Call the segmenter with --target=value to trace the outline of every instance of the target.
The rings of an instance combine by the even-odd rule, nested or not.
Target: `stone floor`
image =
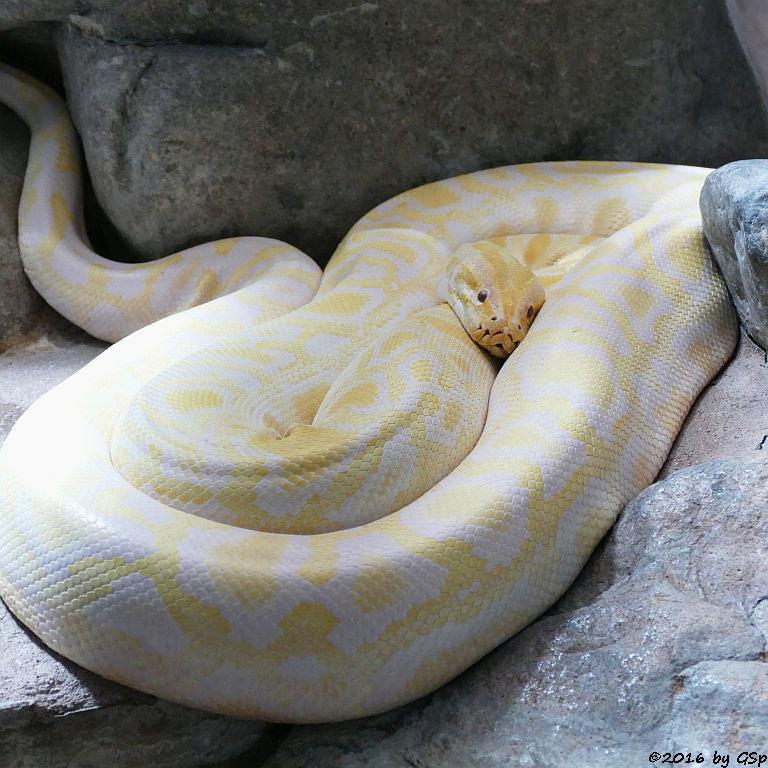
[[[681,468],[717,459],[768,449],[768,355],[743,332],[734,356],[715,379],[703,391],[692,408],[657,478],[660,481]]]

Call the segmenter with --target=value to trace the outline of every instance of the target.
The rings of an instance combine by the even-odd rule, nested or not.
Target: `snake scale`
[[[64,105],[55,94],[9,67],[0,68],[0,94],[33,129],[29,162],[19,213],[19,240],[26,271],[47,302],[97,336],[118,342],[34,404],[17,422],[0,453],[0,594],[17,617],[54,650],[101,675],[168,699],[233,715],[296,722],[339,720],[383,711],[435,690],[536,618],[565,591],[624,505],[654,479],[695,397],[731,354],[738,334],[735,313],[702,235],[697,198],[708,169],[620,162],[551,162],[482,170],[413,189],[378,205],[351,228],[321,275],[309,258],[285,244],[257,237],[219,241],[143,265],[120,265],[93,254],[83,230],[78,145]],[[547,297],[522,342],[508,318],[498,320],[494,302],[504,284],[465,289],[453,310],[442,299],[446,273],[470,285],[451,265],[467,248],[479,267],[506,253],[539,276]],[[456,318],[472,309],[470,333],[514,352],[503,364],[476,345]]]

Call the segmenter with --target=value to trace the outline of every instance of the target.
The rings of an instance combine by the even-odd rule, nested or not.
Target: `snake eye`
[[[480,303],[484,303],[488,296],[488,291],[485,289],[481,289],[477,295],[477,298]]]
[[[534,314],[534,310],[533,306],[529,306],[527,312],[527,317],[530,321],[532,318]]]

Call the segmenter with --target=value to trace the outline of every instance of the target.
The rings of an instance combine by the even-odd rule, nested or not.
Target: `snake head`
[[[544,287],[536,275],[501,245],[486,242],[463,245],[455,250],[449,261],[440,292],[440,298],[448,302],[473,340],[497,357],[508,357],[526,335],[545,298]]]

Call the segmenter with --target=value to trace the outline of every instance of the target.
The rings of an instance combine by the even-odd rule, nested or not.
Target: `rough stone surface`
[[[677,470],[696,464],[761,450],[768,450],[768,362],[766,353],[745,334],[741,334],[733,359],[703,391],[692,407],[656,480],[664,479]]]
[[[736,33],[747,55],[764,97],[764,103],[768,108],[768,16],[764,0],[726,0],[727,7]]]
[[[768,669],[765,658],[768,617],[765,594],[768,565],[764,551],[768,533],[768,462],[733,458],[682,470],[648,489],[630,504],[566,597],[546,615],[444,688],[415,704],[378,717],[334,725],[294,728],[266,767],[293,768],[327,765],[337,768],[419,766],[448,768],[517,766],[595,768],[648,764],[651,752],[700,752],[709,766],[715,751],[730,753],[733,765],[740,750],[765,750],[765,725],[768,720]]]
[[[21,337],[0,356],[0,445],[17,419],[37,398],[75,372],[106,348],[107,344],[93,338],[50,310],[41,318],[33,329]]]
[[[0,352],[5,343],[29,329],[33,322],[34,315],[41,310],[43,300],[35,293],[23,272],[18,252],[16,215],[23,176],[28,143],[28,133],[22,122],[11,112],[0,104]]]
[[[187,3],[29,0],[2,4],[0,25],[47,20],[59,25],[58,40],[67,87],[99,201],[116,228],[105,236],[111,251],[138,258],[155,257],[211,237],[240,233],[273,235],[303,247],[322,264],[351,223],[384,198],[423,182],[492,165],[546,159],[611,158],[713,165],[768,152],[768,137],[759,92],[720,0],[687,3],[571,0],[520,0],[482,4],[395,1],[344,6],[330,0],[216,4],[202,0]]]
[[[749,334],[762,348],[768,350],[768,160],[747,160],[729,164],[713,172],[707,179],[701,193],[701,206],[704,232],[729,289],[742,323]]]

